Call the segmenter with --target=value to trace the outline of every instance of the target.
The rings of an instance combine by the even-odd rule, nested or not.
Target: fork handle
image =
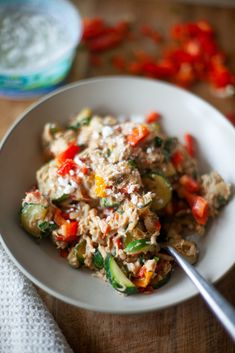
[[[233,339],[235,342],[235,311],[231,304],[219,293],[215,287],[202,277],[196,269],[196,268],[192,266],[189,262],[185,260],[183,256],[178,253],[174,248],[170,246],[165,246],[166,250],[175,258],[177,262],[190,278],[201,294],[206,302],[217,318],[221,323]]]

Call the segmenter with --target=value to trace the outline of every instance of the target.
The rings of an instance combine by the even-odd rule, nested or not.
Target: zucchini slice
[[[105,198],[101,198],[100,203],[102,208],[118,208],[120,205],[120,203],[116,201],[112,201],[111,199]]]
[[[155,193],[155,197],[152,203],[152,206],[154,210],[159,210],[165,207],[172,197],[172,189],[171,185],[165,176],[162,175],[157,173],[151,173],[144,176],[143,177],[143,182],[146,188],[151,191]]]
[[[77,268],[81,267],[84,263],[84,258],[86,247],[86,242],[87,241],[83,240],[82,241],[74,246],[70,251],[68,255],[67,259],[71,267]]]
[[[47,214],[48,210],[48,208],[40,204],[29,203],[25,203],[22,208],[21,211],[21,223],[24,229],[30,234],[36,238],[41,238],[41,234],[42,230],[40,229],[39,224],[43,223]]]
[[[56,223],[52,221],[44,221],[40,223],[39,222],[38,226],[41,231],[41,236],[44,237],[51,235],[52,231],[56,229],[57,227]]]
[[[127,232],[125,237],[124,238],[124,247],[126,248],[130,242],[132,242],[134,239],[131,233]]]
[[[92,114],[91,110],[86,108],[81,111],[73,121],[69,128],[74,130],[76,131],[83,126],[87,126],[89,125],[92,118]]]
[[[102,256],[99,250],[97,248],[92,259],[93,265],[98,269],[102,269],[104,266],[104,261]]]
[[[105,270],[106,276],[109,281],[113,287],[115,289],[120,292],[124,293],[128,295],[134,294],[138,292],[138,290],[136,286],[129,280],[121,270],[117,264],[113,256],[108,254],[105,260]]]
[[[53,199],[52,202],[53,203],[57,206],[59,205],[68,199],[70,195],[68,194],[63,194],[57,198]]]
[[[135,255],[141,253],[147,253],[148,251],[153,249],[153,244],[151,244],[149,239],[137,239],[132,241],[124,248],[124,252],[129,255]]]
[[[86,248],[86,242],[87,241],[83,240],[75,246],[76,254],[76,256],[81,266],[82,265],[84,264],[84,259]]]

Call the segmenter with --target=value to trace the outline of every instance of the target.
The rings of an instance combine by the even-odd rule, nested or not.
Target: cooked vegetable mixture
[[[45,237],[51,238],[62,256],[66,256],[69,264],[75,268],[88,267],[102,277],[107,279],[116,290],[128,294],[151,291],[162,286],[169,280],[174,264],[173,258],[166,253],[163,248],[164,244],[171,244],[192,263],[196,262],[198,253],[196,244],[185,237],[191,234],[203,235],[209,217],[215,217],[230,198],[230,185],[226,184],[216,171],[200,176],[195,158],[195,140],[190,134],[186,134],[184,145],[176,137],[168,137],[160,128],[160,114],[154,111],[145,118],[133,116],[130,120],[109,116],[101,117],[96,115],[89,109],[84,109],[70,121],[66,129],[49,122],[45,125],[42,137],[43,150],[48,162],[37,171],[37,188],[27,192],[22,204],[21,213],[21,223],[25,230],[38,240]]]

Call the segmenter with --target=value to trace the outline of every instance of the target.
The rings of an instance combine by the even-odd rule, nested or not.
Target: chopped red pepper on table
[[[230,70],[226,63],[226,55],[222,52],[216,37],[213,27],[205,20],[200,20],[195,22],[177,23],[170,28],[168,35],[164,38],[157,28],[148,24],[143,24],[140,29],[135,29],[135,26],[127,21],[121,21],[112,25],[102,18],[96,17],[97,18],[84,19],[84,31],[82,41],[91,54],[91,61],[97,65],[101,65],[101,60],[98,59],[102,53],[117,48],[126,42],[131,42],[136,39],[147,38],[151,40],[153,48],[145,52],[138,51],[130,46],[126,54],[115,54],[111,59],[112,65],[120,72],[166,80],[189,89],[194,84],[201,81],[209,84],[221,97],[234,94],[235,77],[234,73]]]

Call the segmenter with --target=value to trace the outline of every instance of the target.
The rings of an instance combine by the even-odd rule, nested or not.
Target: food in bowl
[[[217,216],[221,208],[228,202],[231,192],[230,187],[217,172],[213,171],[208,174],[200,175],[195,157],[195,141],[190,134],[185,134],[185,145],[176,138],[167,136],[160,127],[160,115],[154,111],[145,118],[133,116],[129,120],[122,117],[105,116],[101,117],[95,114],[89,109],[83,109],[65,128],[51,122],[45,125],[42,136],[43,152],[48,161],[36,172],[37,186],[26,194],[22,202],[21,213],[21,222],[24,229],[36,239],[51,238],[57,248],[67,259],[69,264],[76,269],[84,266],[94,271],[99,276],[110,281],[113,287],[120,292],[127,294],[150,291],[159,288],[169,280],[174,264],[173,258],[164,252],[163,244],[170,244],[194,264],[197,260],[198,252],[196,243],[187,239],[188,234],[196,234],[203,235],[209,218]]]

